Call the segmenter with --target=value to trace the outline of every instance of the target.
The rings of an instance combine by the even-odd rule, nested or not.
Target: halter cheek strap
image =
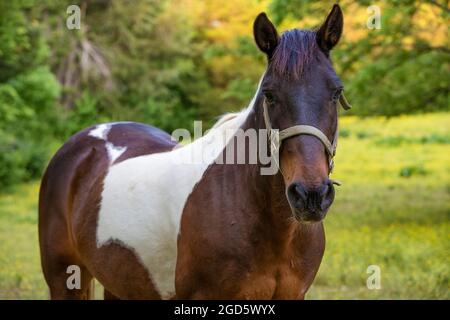
[[[332,172],[334,165],[333,159],[336,152],[338,136],[338,128],[331,143],[326,135],[316,127],[308,125],[296,125],[285,129],[281,131],[272,128],[267,105],[265,101],[263,103],[263,113],[265,124],[267,130],[271,148],[271,154],[277,154],[281,145],[282,141],[293,136],[300,135],[310,135],[319,139],[324,146],[328,156],[329,164],[329,172]],[[350,105],[342,94],[339,100],[340,105],[346,110],[351,109]]]

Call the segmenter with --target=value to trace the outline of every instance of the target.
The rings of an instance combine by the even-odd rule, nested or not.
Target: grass
[[[0,196],[0,299],[43,299],[48,297],[47,290],[41,271],[40,265],[37,230],[37,203],[38,183],[32,183],[27,185],[23,185],[16,188],[13,193]]]
[[[450,114],[434,114],[432,115],[406,116],[387,120],[383,118],[360,119],[352,117],[342,119],[341,126],[344,136],[339,142],[334,178],[344,183],[337,191],[336,200],[325,222],[327,241],[327,249],[315,283],[307,295],[309,299],[449,299],[450,277],[449,261],[450,247],[450,131]],[[369,290],[365,284],[369,274],[365,273],[369,265],[378,265],[381,271],[381,290]]]
[[[450,242],[450,151],[450,113],[408,116],[387,119],[381,118],[360,119],[353,117],[341,118],[341,135],[333,178],[343,182],[343,186],[339,187],[335,202],[325,222],[327,241],[325,256],[314,284],[307,295],[307,299],[450,299],[450,270],[449,266]],[[38,181],[16,187],[12,193],[0,195],[0,299],[48,299],[47,289],[40,268],[37,235],[37,203]],[[378,265],[381,271],[381,290],[369,290],[366,285],[367,269],[371,265]]]

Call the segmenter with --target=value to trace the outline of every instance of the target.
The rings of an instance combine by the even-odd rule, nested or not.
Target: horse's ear
[[[271,58],[278,43],[279,39],[278,34],[276,29],[267,16],[263,11],[256,18],[254,22],[253,28],[254,34],[254,38],[257,45],[262,52],[266,53],[269,59]]]
[[[317,32],[316,37],[317,42],[322,51],[328,54],[331,49],[337,44],[341,36],[343,29],[343,14],[339,5],[335,4],[324,22]]]

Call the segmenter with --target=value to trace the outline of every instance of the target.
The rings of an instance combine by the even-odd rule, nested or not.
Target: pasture
[[[371,118],[343,117],[340,123],[340,135],[333,178],[344,184],[336,190],[336,199],[325,221],[327,245],[323,261],[313,286],[306,299],[449,299],[450,273],[449,263],[450,245],[450,131],[450,112],[390,118]],[[37,198],[39,181],[16,186],[13,191],[0,195],[0,299],[48,299],[47,288],[40,269],[37,232]],[[381,270],[381,290],[369,290],[366,286],[368,265],[378,265]],[[100,285],[97,285],[97,298],[101,297]]]

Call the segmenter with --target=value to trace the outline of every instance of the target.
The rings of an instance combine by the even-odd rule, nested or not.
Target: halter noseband
[[[329,166],[329,173],[332,172],[334,165],[333,159],[336,152],[338,136],[338,130],[337,128],[331,143],[326,135],[319,129],[313,126],[307,125],[296,125],[285,129],[278,132],[278,129],[274,129],[272,128],[266,102],[264,100],[263,105],[263,113],[265,125],[267,130],[271,148],[271,155],[277,154],[281,145],[282,141],[293,136],[300,135],[310,135],[319,139],[324,146],[328,156]],[[342,93],[339,99],[339,103],[344,110],[349,110],[351,106]]]

